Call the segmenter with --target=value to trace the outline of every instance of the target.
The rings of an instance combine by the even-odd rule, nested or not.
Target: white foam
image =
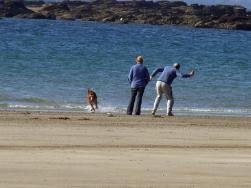
[[[251,117],[251,109],[239,109],[217,108],[186,108],[178,107],[173,109],[175,114],[192,115],[210,115],[229,116],[240,116]],[[43,111],[43,110],[64,111],[80,111],[78,112],[85,111],[90,111],[90,106],[87,105],[75,104],[45,105],[25,104],[20,103],[16,104],[4,104],[5,106],[1,108],[2,110],[7,109],[16,109],[39,110]],[[109,106],[102,106],[100,105],[96,112],[105,113],[112,113],[125,114],[126,112],[126,107],[116,107],[111,105]],[[143,108],[142,111],[143,114],[147,114],[151,112],[152,108]],[[159,108],[161,109],[158,109],[157,113],[161,114],[165,114],[167,109],[163,108]]]

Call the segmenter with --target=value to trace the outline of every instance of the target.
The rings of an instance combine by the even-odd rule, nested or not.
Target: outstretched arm
[[[190,73],[184,74],[183,74],[178,70],[177,69],[176,74],[178,77],[187,78],[194,76],[195,72],[193,69]]]

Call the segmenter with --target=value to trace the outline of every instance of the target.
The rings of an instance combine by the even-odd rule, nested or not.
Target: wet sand
[[[227,187],[251,187],[251,118],[217,117],[189,117],[181,116],[171,117],[131,116],[117,115],[110,117],[106,114],[66,113],[10,112],[0,111],[0,187],[8,188],[23,187],[27,188],[40,187],[82,187],[183,187],[187,188],[200,187]]]

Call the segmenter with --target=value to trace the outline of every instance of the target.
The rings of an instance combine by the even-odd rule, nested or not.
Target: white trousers
[[[156,84],[156,93],[157,95],[154,103],[153,112],[154,113],[156,112],[158,107],[163,94],[165,95],[167,102],[167,114],[172,112],[172,110],[174,102],[172,91],[172,87],[164,82],[160,81],[157,81]]]

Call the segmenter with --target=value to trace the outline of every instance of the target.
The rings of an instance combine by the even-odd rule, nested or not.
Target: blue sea
[[[173,88],[175,100],[174,109],[174,114],[198,115],[242,116],[246,117],[251,116],[251,32],[210,29],[196,29],[188,27],[172,26],[159,26],[130,24],[126,25],[120,24],[107,24],[94,22],[47,20],[7,19],[0,19],[0,110],[57,111],[89,111],[86,101],[86,93],[88,88],[93,88],[97,93],[100,108],[99,112],[125,113],[130,94],[130,88],[127,77],[130,68],[135,62],[136,56],[140,55],[144,56],[144,63],[151,72],[156,68],[177,63],[181,63],[181,72],[185,73],[195,69],[196,73],[195,77],[187,79],[177,78],[173,84]],[[144,114],[150,113],[155,97],[155,79],[149,83],[146,89],[142,106]],[[163,98],[158,114],[165,114],[166,102]]]

